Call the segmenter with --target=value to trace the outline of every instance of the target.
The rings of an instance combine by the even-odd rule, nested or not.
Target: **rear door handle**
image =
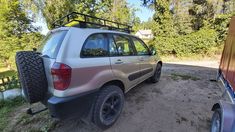
[[[142,57],[141,56],[139,60],[141,61],[144,61],[144,58]]]
[[[120,59],[119,59],[114,63],[117,64],[122,64],[124,62]]]

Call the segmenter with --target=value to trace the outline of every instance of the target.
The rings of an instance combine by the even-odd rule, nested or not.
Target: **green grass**
[[[19,131],[26,130],[30,132],[46,132],[51,131],[55,128],[58,123],[58,120],[55,120],[50,116],[49,111],[46,111],[39,113],[33,116],[30,115],[26,113],[19,113],[19,116],[16,118],[15,119],[16,122],[12,124],[5,129],[7,131],[14,131],[14,128],[12,129],[11,125],[17,127],[15,128],[20,127]]]
[[[172,72],[171,77],[173,80],[178,80],[179,78],[183,80],[191,80],[196,81],[201,79],[199,78],[194,76],[183,74],[173,73]]]
[[[10,122],[9,117],[11,112],[16,108],[21,105],[25,103],[25,102],[22,97],[18,97],[12,100],[2,101],[0,103],[0,130],[4,130],[8,123]]]

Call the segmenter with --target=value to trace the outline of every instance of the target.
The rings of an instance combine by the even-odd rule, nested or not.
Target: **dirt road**
[[[221,90],[216,82],[209,81],[211,79],[215,79],[216,71],[215,67],[218,67],[218,62],[212,62],[208,63],[202,62],[199,64],[191,62],[189,63],[178,63],[176,64],[172,63],[164,64],[162,72],[162,76],[160,82],[155,84],[150,84],[145,82],[128,92],[125,96],[126,102],[121,116],[115,124],[105,132],[182,132],[208,132],[210,128],[210,121],[212,113],[210,110],[212,106],[219,98],[221,94]],[[37,115],[26,124],[19,122],[12,128],[15,130],[42,130],[42,127],[46,129],[45,125],[52,122],[53,125],[50,126],[52,131],[57,131],[61,132],[67,131],[71,132],[76,131],[88,132],[101,131],[94,127],[77,120],[55,121],[51,119],[43,114],[41,115]],[[46,117],[39,117],[44,116]]]

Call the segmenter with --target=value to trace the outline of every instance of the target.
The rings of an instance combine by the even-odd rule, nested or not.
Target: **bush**
[[[12,76],[10,82],[5,86],[5,90],[13,89],[16,88],[20,88],[19,81],[15,76]]]
[[[216,42],[215,42],[217,34],[215,30],[209,29],[202,29],[202,30],[187,35],[183,35],[174,37],[160,37],[162,36],[156,37],[152,42],[151,40],[150,45],[155,45],[155,46],[158,50],[159,53],[163,55],[173,55],[179,57],[195,55],[200,54],[204,55],[208,55],[212,53],[209,52],[211,48],[216,46]]]

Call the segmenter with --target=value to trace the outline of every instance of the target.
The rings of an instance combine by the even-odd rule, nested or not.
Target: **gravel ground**
[[[127,132],[208,132],[210,129],[210,122],[212,114],[211,109],[213,105],[220,97],[222,92],[217,82],[210,81],[210,79],[214,79],[216,75],[218,64],[218,62],[208,62],[198,62],[166,63],[163,65],[162,76],[159,83],[153,84],[145,83],[147,82],[142,83],[128,92],[125,96],[126,101],[125,104],[124,109],[120,117],[115,124],[111,128],[106,130],[105,132],[120,132],[118,131]],[[73,119],[62,121],[56,121],[52,119],[46,114],[41,114],[33,117],[28,123],[24,124],[20,121],[15,121],[16,125],[11,123],[13,131],[36,130],[48,130],[46,126],[51,123],[49,130],[59,132],[69,131],[71,132],[76,131],[89,132],[102,131],[93,126],[82,122],[78,120]],[[25,107],[22,107],[20,111],[22,112]]]

